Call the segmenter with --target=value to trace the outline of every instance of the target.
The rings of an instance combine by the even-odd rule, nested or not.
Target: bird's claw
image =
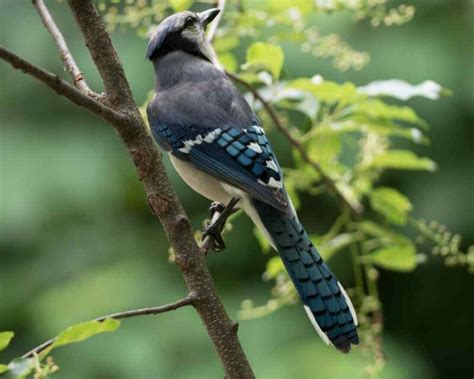
[[[203,240],[208,236],[213,239],[214,243],[214,245],[212,249],[216,251],[221,251],[225,249],[226,247],[225,243],[222,237],[219,224],[208,224],[204,229],[202,234],[202,238]]]
[[[209,236],[212,240],[211,248],[216,251],[221,251],[225,249],[225,244],[221,234],[224,228],[226,221],[231,214],[235,212],[234,207],[239,202],[239,198],[232,197],[227,205],[217,202],[212,203],[209,209],[211,218],[211,222],[205,228],[202,235],[203,240]]]
[[[219,202],[212,202],[209,208],[209,210],[211,221],[214,216],[214,215],[217,211],[220,215],[224,210],[225,208],[225,205]]]

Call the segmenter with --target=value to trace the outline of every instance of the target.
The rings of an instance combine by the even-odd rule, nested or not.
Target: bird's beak
[[[219,14],[220,10],[221,9],[215,8],[213,8],[197,14],[202,25],[205,27]]]

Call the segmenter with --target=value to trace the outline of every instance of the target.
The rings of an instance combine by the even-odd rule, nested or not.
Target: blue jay
[[[147,47],[147,58],[153,63],[156,77],[154,96],[147,108],[147,115],[153,136],[159,145],[168,152],[172,163],[179,174],[190,187],[210,200],[243,209],[263,233],[280,256],[288,273],[294,284],[313,325],[323,340],[343,352],[349,352],[351,345],[359,343],[356,327],[357,317],[351,302],[345,291],[313,245],[297,216],[285,189],[281,169],[258,118],[249,105],[223,71],[217,61],[215,53],[205,34],[205,28],[219,13],[219,9],[211,9],[200,13],[187,11],[175,14],[162,21],[151,36]]]

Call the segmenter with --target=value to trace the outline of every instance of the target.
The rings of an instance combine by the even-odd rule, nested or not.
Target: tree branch
[[[94,5],[90,0],[85,1],[77,0],[67,0],[85,40],[86,45],[97,68],[104,83],[107,102],[116,110],[126,109],[130,110],[136,108],[130,88],[118,55],[112,44],[110,37],[103,24],[102,19]]]
[[[330,192],[340,200],[341,204],[349,210],[353,215],[358,215],[362,212],[362,208],[349,202],[337,187],[336,183],[327,175],[319,164],[311,159],[302,145],[297,139],[292,136],[288,130],[283,125],[274,107],[262,97],[256,88],[255,88],[249,83],[233,73],[226,71],[226,73],[231,79],[245,87],[255,98],[259,100],[263,107],[278,130],[283,134],[293,147],[295,147],[304,161],[311,165],[319,175],[328,188]]]
[[[98,95],[89,88],[83,75],[75,61],[60,30],[59,30],[43,0],[33,0],[32,2],[40,16],[44,25],[52,37],[59,51],[62,62],[63,61],[65,69],[70,73],[74,84],[77,88],[86,94],[98,99]]]
[[[192,305],[196,299],[195,295],[191,294],[184,298],[179,300],[175,302],[161,306],[119,312],[96,318],[93,321],[101,322],[107,319],[119,319],[136,317],[146,315],[154,315],[171,311],[187,306]],[[53,344],[57,337],[55,337],[41,344],[22,356],[22,358],[28,358],[34,356],[35,354],[39,354]]]
[[[213,40],[217,31],[220,22],[223,16],[224,11],[226,3],[226,0],[219,0],[217,1],[216,2],[216,8],[220,9],[220,11],[215,20],[209,25],[207,34],[207,38],[211,41]]]
[[[101,18],[91,0],[67,0],[74,15],[93,60],[103,80],[106,91],[106,103],[114,112],[124,118],[103,117],[111,124],[121,137],[136,167],[138,175],[144,186],[148,202],[153,213],[163,226],[176,256],[176,262],[183,276],[188,290],[196,296],[195,307],[211,339],[223,366],[227,378],[253,378],[254,375],[237,336],[237,324],[229,318],[217,293],[214,283],[207,267],[207,263],[196,242],[188,219],[167,177],[160,153],[148,133],[145,124],[135,103],[122,66]],[[99,103],[83,94],[77,89],[42,69],[34,70],[28,62],[21,60],[22,68],[29,68],[25,72],[29,73],[66,97],[73,98],[78,105],[85,106],[80,102],[95,101],[94,105],[86,104],[91,107],[97,107]],[[13,58],[14,68],[19,65]]]
[[[82,92],[67,82],[63,80],[58,76],[35,65],[29,62],[2,46],[0,46],[0,58],[9,63],[13,68],[18,69],[40,81],[60,95],[65,97],[73,103],[86,109],[107,121],[113,123],[123,123],[126,117]]]

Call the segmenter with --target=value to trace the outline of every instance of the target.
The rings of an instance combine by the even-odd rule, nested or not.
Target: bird
[[[185,11],[171,15],[162,20],[150,36],[145,57],[153,63],[155,74],[154,96],[147,106],[147,115],[152,136],[160,147],[168,153],[172,164],[180,176],[194,191],[215,202],[226,205],[226,209],[242,209],[251,219],[278,253],[300,297],[309,319],[324,342],[345,353],[359,343],[357,315],[349,297],[310,239],[299,219],[286,190],[280,165],[258,117],[219,64],[214,50],[206,35],[206,27],[218,14],[220,9],[215,8],[200,12]],[[216,230],[208,230],[207,233],[217,237]]]

